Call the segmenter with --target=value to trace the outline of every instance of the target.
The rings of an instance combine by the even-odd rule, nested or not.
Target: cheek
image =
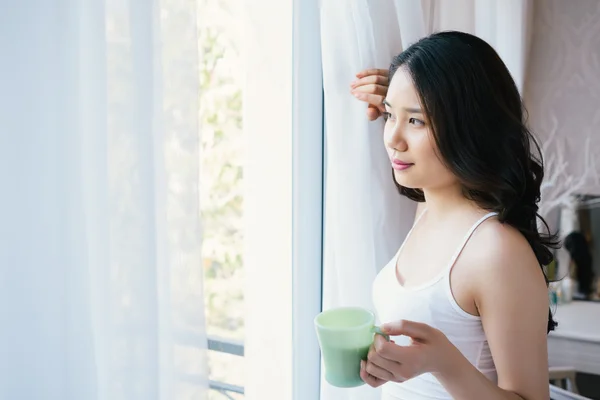
[[[390,163],[393,157],[394,150],[386,146],[385,149],[386,147],[386,152],[388,156],[388,158],[390,161]]]
[[[440,159],[437,153],[434,149],[428,149],[428,150],[425,156],[429,165],[437,171],[442,172],[442,170],[446,170],[446,168],[443,163]]]
[[[412,154],[413,152],[416,158],[427,165],[432,167],[436,166],[439,162],[438,158],[436,154],[435,145],[429,134],[425,134],[422,132],[418,132],[420,133],[415,134],[410,143],[409,148]]]
[[[430,149],[432,150],[427,152],[428,175],[434,178],[434,181],[438,184],[449,184],[453,183],[457,180],[453,173],[449,170],[440,158],[436,150],[434,149]]]
[[[423,135],[419,140],[414,143],[413,150],[418,151],[418,158],[423,164],[428,176],[436,179],[434,180],[447,181],[454,178],[453,174],[451,173],[440,159],[435,144],[434,139],[429,135]]]

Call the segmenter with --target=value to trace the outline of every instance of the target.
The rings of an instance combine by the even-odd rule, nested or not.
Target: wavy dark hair
[[[577,278],[579,285],[579,291],[583,294],[587,296],[593,293],[593,289],[594,273],[592,265],[592,255],[586,238],[581,232],[575,231],[566,236],[563,243],[564,247],[569,253],[571,258],[574,262],[576,267]]]
[[[539,146],[526,125],[527,114],[517,87],[506,66],[494,49],[482,39],[466,33],[451,31],[445,31],[433,34],[418,41],[394,58],[389,69],[390,82],[397,70],[401,68],[409,74],[420,98],[422,108],[430,123],[440,158],[461,183],[465,197],[473,201],[483,209],[498,212],[499,221],[510,225],[519,230],[529,243],[543,271],[554,258],[551,249],[558,247],[559,243],[555,234],[551,234],[547,224],[537,211],[540,198],[540,188],[544,174],[542,154]],[[404,187],[395,182],[402,195],[419,202],[425,201],[423,190]],[[556,324],[549,309],[548,332],[554,329]],[[544,228],[547,233],[540,233],[538,229],[538,218]]]

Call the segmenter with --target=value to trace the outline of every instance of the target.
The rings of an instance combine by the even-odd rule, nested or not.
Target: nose
[[[384,141],[387,147],[395,150],[399,152],[404,152],[408,150],[408,145],[401,130],[399,126],[394,125],[394,126],[387,127],[384,131]]]

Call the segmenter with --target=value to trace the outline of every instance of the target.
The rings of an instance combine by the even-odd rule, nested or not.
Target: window
[[[201,212],[204,226],[203,256],[210,356],[211,399],[296,399],[319,398],[319,352],[312,320],[320,310],[323,164],[322,84],[318,24],[318,0],[264,0],[246,2],[239,0],[207,0],[202,3],[199,37],[202,61],[201,102],[203,147]]]
[[[203,230],[202,259],[204,278],[207,331],[209,342],[209,360],[210,399],[243,399],[244,361],[244,293],[243,289],[244,277],[243,230],[244,194],[242,100],[243,72],[241,32],[240,28],[243,0],[222,0],[216,1],[202,0],[198,12],[198,34],[200,57],[200,123],[201,139],[200,208]]]

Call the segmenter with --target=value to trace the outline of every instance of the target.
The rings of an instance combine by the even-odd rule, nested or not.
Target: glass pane
[[[202,146],[201,198],[200,202],[203,225],[203,246],[202,250],[206,281],[208,334],[243,339],[243,314],[242,272],[243,256],[242,207],[243,203],[242,182],[243,177],[242,158],[242,122],[241,63],[238,15],[242,0],[205,0],[200,2],[199,21],[199,44],[201,55],[200,102]]]
[[[200,0],[198,13],[199,33],[200,69],[201,171],[201,183],[200,206],[203,229],[202,259],[205,285],[207,328],[209,336],[216,336],[220,339],[244,340],[243,269],[243,227],[242,104],[242,65],[240,43],[240,35],[242,0]],[[243,386],[243,358],[236,356],[211,351],[209,356],[210,380]],[[228,393],[229,397],[212,389],[210,399],[243,398],[240,394]]]
[[[215,351],[210,351],[208,354],[209,360],[209,364],[211,368],[211,380],[238,386],[244,386],[244,359],[238,356]]]

